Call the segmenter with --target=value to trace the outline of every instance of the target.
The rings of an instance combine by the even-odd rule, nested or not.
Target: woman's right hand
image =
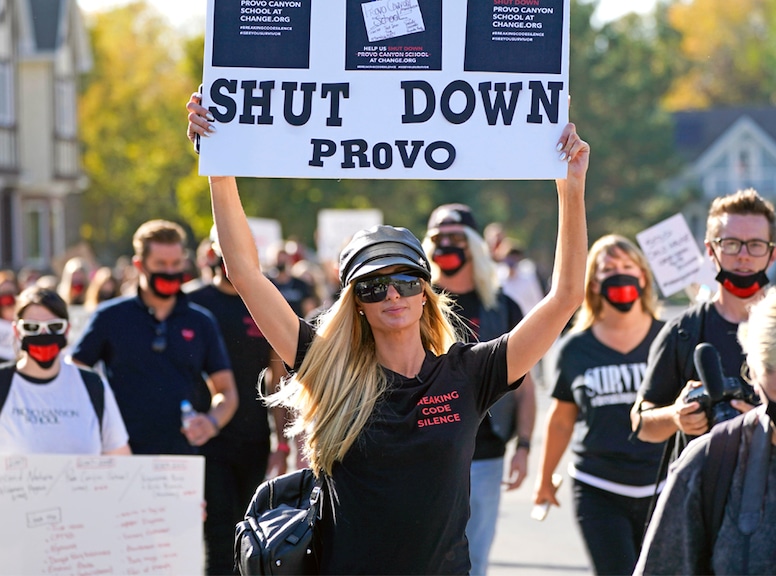
[[[187,137],[192,143],[196,143],[196,136],[208,137],[216,131],[215,127],[211,124],[215,119],[207,109],[201,105],[202,99],[202,95],[198,92],[194,92],[186,105],[188,112],[188,120]]]
[[[555,506],[561,506],[556,498],[557,488],[552,481],[552,475],[548,478],[540,478],[537,483],[533,497],[533,504],[542,504],[548,502]]]

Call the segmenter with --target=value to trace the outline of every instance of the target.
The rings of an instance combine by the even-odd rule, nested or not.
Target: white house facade
[[[76,0],[0,0],[0,266],[14,268],[25,266],[48,267],[52,259],[78,241],[80,221],[80,196],[87,184],[81,167],[78,137],[77,95],[79,77],[92,67],[88,38]]]

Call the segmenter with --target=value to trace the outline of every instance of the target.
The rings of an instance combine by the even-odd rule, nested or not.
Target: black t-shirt
[[[575,403],[579,409],[572,440],[572,450],[575,456],[574,465],[578,470],[603,479],[630,486],[646,486],[654,483],[663,449],[662,445],[629,440],[631,425],[629,415],[646,368],[649,347],[663,325],[662,321],[654,320],[646,337],[634,350],[624,354],[610,348],[598,340],[590,329],[566,336],[561,343],[559,349],[552,396],[561,401]]]
[[[489,334],[481,333],[481,317],[483,310],[481,299],[475,290],[464,294],[449,294],[456,301],[453,309],[462,319],[471,332],[467,335],[474,341],[482,341],[495,338],[509,331],[521,321],[523,317],[521,309],[513,300],[502,293],[498,293],[500,301],[498,308],[488,313],[505,315],[497,322],[499,334]],[[477,433],[475,450],[473,460],[502,458],[506,451],[506,443],[495,433],[490,425],[490,419],[486,415]]]
[[[191,301],[209,310],[216,319],[222,334],[231,363],[239,398],[238,409],[233,417],[220,433],[218,437],[245,442],[269,442],[270,432],[266,407],[258,398],[257,386],[260,374],[269,364],[270,345],[253,320],[239,295],[232,295],[222,292],[212,285],[207,285],[188,294]],[[201,394],[210,404],[210,396],[203,380]]]
[[[297,316],[304,317],[302,306],[303,302],[307,299],[313,297],[313,289],[308,283],[297,277],[292,277],[286,282],[281,282],[275,277],[269,277],[272,282],[292,308]]]
[[[336,521],[331,509],[331,494],[327,492],[320,534],[322,549],[322,574],[467,574],[469,569],[468,547],[465,535],[469,505],[469,468],[478,426],[489,406],[508,391],[506,368],[506,337],[482,344],[454,344],[447,354],[437,357],[428,352],[417,378],[407,378],[386,369],[390,382],[389,390],[378,402],[370,420],[342,461],[334,464],[332,477],[336,495]],[[314,335],[311,325],[301,322],[297,368]]]
[[[687,358],[680,355],[677,344],[680,316],[666,325],[656,337],[651,350],[648,369],[642,384],[641,395],[647,401],[659,406],[672,405],[686,384],[685,378]],[[738,325],[725,320],[718,312],[712,303],[706,306],[703,312],[702,330],[698,341],[692,344],[692,349],[698,342],[708,342],[716,348],[720,355],[725,376],[738,378],[742,387],[749,389],[749,385],[741,380],[740,372],[745,356],[737,338]],[[699,379],[697,372],[694,368],[689,371],[694,379]],[[692,355],[688,360],[692,363]]]

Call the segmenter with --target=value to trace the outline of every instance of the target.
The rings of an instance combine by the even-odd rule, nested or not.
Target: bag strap
[[[102,435],[102,429],[104,413],[105,395],[103,382],[101,378],[96,372],[82,367],[78,367],[81,377],[86,388],[99,423],[100,434]]]
[[[727,498],[737,461],[740,438],[746,418],[738,418],[715,425],[711,430],[701,477],[702,515],[709,541],[709,550],[713,551],[718,531],[722,525]]]
[[[10,391],[13,376],[16,370],[16,365],[15,361],[10,361],[0,364],[0,412],[4,404]]]

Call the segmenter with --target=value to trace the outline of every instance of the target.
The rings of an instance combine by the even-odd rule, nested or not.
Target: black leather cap
[[[397,265],[405,266],[417,272],[426,280],[430,280],[430,265],[420,242],[407,228],[379,225],[374,227],[357,232],[341,253],[339,263],[341,285],[346,286],[353,281],[385,267]]]

